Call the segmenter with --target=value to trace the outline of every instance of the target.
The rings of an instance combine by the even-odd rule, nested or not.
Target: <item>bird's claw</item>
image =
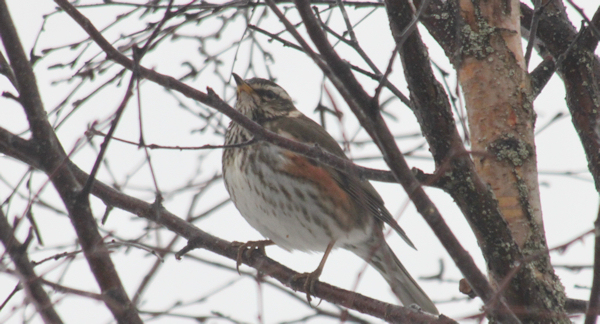
[[[235,241],[231,243],[234,246],[238,246],[238,249],[236,261],[236,269],[239,275],[240,273],[239,267],[242,263],[242,261],[244,254],[252,251],[257,250],[264,255],[266,255],[265,246],[272,245],[275,243],[271,240],[260,240],[258,241],[249,241],[245,243]]]
[[[303,287],[303,288],[306,293],[307,300],[310,305],[312,299],[310,295],[313,294],[314,296],[314,286],[321,274],[321,273],[320,269],[318,269],[313,272],[309,273],[303,273],[297,274],[292,277],[292,281],[294,281],[304,279],[305,281]]]

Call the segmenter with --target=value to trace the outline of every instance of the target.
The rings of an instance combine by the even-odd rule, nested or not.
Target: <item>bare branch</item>
[[[29,260],[27,250],[32,234],[30,229],[28,242],[21,244],[14,235],[14,231],[1,208],[0,211],[0,239],[13,262],[20,278],[20,282],[23,286],[27,294],[32,301],[36,309],[44,322],[50,324],[63,323],[61,319],[53,308],[53,304],[46,292],[41,286],[40,281],[33,268],[31,261]]]
[[[543,42],[545,49],[553,56],[562,79],[565,85],[567,96],[567,104],[573,117],[572,121],[582,143],[587,157],[589,169],[594,179],[596,190],[600,191],[600,138],[596,130],[600,122],[600,90],[597,83],[600,78],[600,62],[597,56],[586,46],[574,46],[587,38],[578,34],[568,19],[563,6],[553,2],[549,2],[540,18],[536,37]],[[526,5],[521,3],[522,21],[522,26],[529,26],[533,16],[533,10]],[[600,24],[600,11],[597,11],[593,19],[596,25]]]
[[[42,170],[47,173],[69,212],[69,216],[79,238],[91,270],[102,291],[110,297],[111,301],[105,303],[119,323],[142,323],[134,308],[129,307],[130,303],[114,266],[98,232],[97,225],[89,207],[89,201],[86,195],[80,200],[81,184],[77,183],[71,172],[64,166],[68,158],[47,118],[46,113],[43,107],[31,65],[25,54],[4,1],[0,1],[0,35],[18,83],[20,102],[24,109],[28,119],[33,137],[33,144],[36,148],[35,153]]]
[[[600,209],[599,209],[597,218],[595,224],[595,241],[594,264],[592,287],[590,293],[589,304],[587,308],[585,320],[584,324],[595,324],[600,313]]]
[[[163,208],[158,208],[154,205],[124,194],[98,181],[94,181],[91,193],[102,200],[105,204],[128,211],[136,215],[160,224],[175,233],[188,239],[193,239],[196,247],[204,248],[233,260],[237,260],[238,254],[238,246],[202,231],[190,223],[172,214]],[[333,303],[392,322],[412,321],[416,323],[455,323],[446,317],[437,319],[432,316],[414,312],[406,308],[381,302],[353,292],[334,287],[325,283],[317,282],[314,287],[315,296]],[[243,254],[242,262],[270,276],[296,291],[304,292],[304,279],[292,280],[297,273],[265,256],[256,251],[250,255]],[[0,152],[4,153],[20,151],[23,147],[24,151],[11,156],[16,157],[25,156],[27,162],[36,157],[32,151],[27,151],[27,141],[17,137],[10,137],[7,131],[0,129]],[[85,183],[89,176],[67,159],[66,164],[68,168],[81,184]],[[112,301],[105,301],[109,307],[115,306]],[[10,142],[4,142],[1,138],[11,138]],[[41,165],[40,161],[31,163],[33,165]]]
[[[492,288],[475,264],[469,254],[460,244],[442,218],[438,210],[425,193],[419,183],[411,172],[404,158],[400,152],[390,132],[378,111],[378,108],[365,92],[346,66],[342,62],[338,55],[330,46],[310,9],[310,5],[307,1],[295,0],[296,6],[304,22],[309,34],[331,69],[339,80],[344,80],[343,86],[338,88],[362,125],[372,137],[380,148],[386,162],[413,202],[419,212],[428,223],[464,275],[476,286],[475,290],[487,304],[493,294]],[[518,323],[519,321],[501,301],[498,309],[491,305],[490,310],[508,322]],[[273,10],[273,5],[269,2],[270,6]]]

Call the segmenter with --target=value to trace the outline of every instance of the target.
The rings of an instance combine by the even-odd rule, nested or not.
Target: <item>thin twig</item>
[[[596,220],[594,224],[595,228],[594,235],[595,233],[595,241],[594,264],[592,286],[590,293],[589,304],[586,313],[585,324],[595,324],[597,320],[598,314],[600,314],[600,209],[599,207],[598,215]]]
[[[123,99],[120,104],[115,113],[115,116],[111,123],[111,127],[108,133],[104,138],[104,140],[101,145],[101,149],[97,157],[88,179],[80,193],[81,197],[87,197],[90,191],[101,163],[108,148],[108,146],[113,135],[116,130],[118,123],[129,100],[133,94],[133,87],[135,84],[136,78],[134,73],[131,78]]]
[[[392,71],[393,64],[397,53],[406,40],[412,33],[415,30],[420,17],[427,6],[430,0],[424,0],[411,23],[402,31],[400,38],[396,43],[396,45],[389,60],[386,70],[384,74],[381,78],[380,83],[375,91],[375,94],[372,99],[377,101],[383,86],[388,82],[388,78]]]
[[[13,262],[21,280],[20,283],[25,290],[28,297],[33,303],[35,308],[42,318],[45,323],[63,323],[61,319],[54,309],[52,302],[45,290],[41,287],[39,279],[34,270],[27,253],[28,244],[31,240],[32,235],[31,230],[25,243],[21,244],[14,235],[12,226],[9,223],[1,208],[0,209],[0,240],[4,246],[6,251]]]
[[[150,149],[156,149],[177,150],[181,151],[186,150],[194,150],[215,149],[234,148],[243,147],[254,144],[258,141],[253,138],[247,141],[241,143],[224,145],[213,145],[207,144],[200,146],[170,146],[155,144],[145,144],[137,142],[127,140],[112,136],[113,140],[128,144],[133,145],[137,147],[146,147]],[[106,134],[97,130],[93,128],[86,132],[87,135],[103,136],[107,136]]]
[[[594,37],[598,40],[600,40],[600,31],[592,22],[587,16],[583,10],[583,9],[576,5],[573,1],[574,0],[567,0],[567,1],[581,16],[587,24],[588,28],[589,28],[593,31]]]
[[[536,39],[537,29],[541,15],[543,10],[542,1],[540,0],[534,0],[534,13],[531,21],[530,32],[530,38],[528,42],[524,59],[525,59],[525,69],[528,70],[528,66]]]

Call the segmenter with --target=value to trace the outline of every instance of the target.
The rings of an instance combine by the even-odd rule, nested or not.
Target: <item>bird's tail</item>
[[[415,304],[425,311],[437,315],[439,312],[434,304],[418,284],[411,276],[393,252],[385,240],[381,239],[375,244],[364,244],[357,246],[345,247],[366,261],[380,273],[389,284],[393,292],[400,300],[404,306],[409,306]]]

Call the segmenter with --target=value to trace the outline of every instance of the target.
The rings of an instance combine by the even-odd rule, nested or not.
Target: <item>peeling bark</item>
[[[460,4],[463,23],[460,32],[458,68],[459,81],[464,92],[472,143],[472,150],[480,154],[473,157],[477,172],[493,190],[504,218],[508,223],[513,236],[525,256],[536,256],[530,265],[534,271],[540,293],[546,294],[543,307],[549,307],[549,322],[566,322],[564,315],[564,290],[553,269],[548,255],[541,209],[534,135],[535,113],[532,105],[534,94],[523,56],[520,29],[519,1],[474,1],[462,0]],[[504,279],[490,274],[492,282],[500,283]]]

